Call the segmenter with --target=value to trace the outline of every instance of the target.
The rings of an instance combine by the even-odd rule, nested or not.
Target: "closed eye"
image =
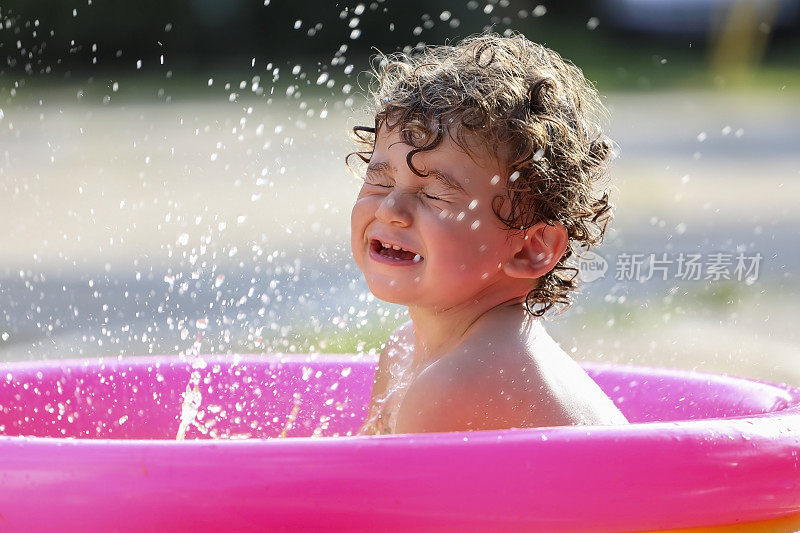
[[[379,178],[367,174],[364,181],[368,185],[376,186],[381,187],[393,187],[394,183],[389,180],[382,180]]]
[[[380,174],[377,176],[369,171],[364,178],[365,185],[383,188],[393,188],[395,185],[394,180]],[[429,200],[440,201],[446,201],[446,199],[435,194],[429,194],[420,189],[419,194]]]
[[[393,188],[395,184],[387,183],[382,183],[366,181],[366,179],[364,183],[366,186],[384,188]]]

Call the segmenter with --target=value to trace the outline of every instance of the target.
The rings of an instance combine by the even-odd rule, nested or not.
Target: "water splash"
[[[181,408],[180,422],[176,437],[178,441],[184,440],[187,429],[192,425],[200,429],[204,429],[198,422],[198,415],[202,401],[202,394],[199,387],[201,376],[199,370],[205,368],[206,364],[200,355],[200,351],[202,346],[202,331],[206,329],[207,325],[207,319],[200,319],[195,323],[198,330],[195,341],[186,359],[191,365],[192,371],[184,393]]]
[[[299,413],[301,400],[301,395],[298,393],[293,393],[293,407],[287,418],[287,420],[281,432],[278,436],[278,438],[285,438],[290,430],[294,427],[295,422]]]

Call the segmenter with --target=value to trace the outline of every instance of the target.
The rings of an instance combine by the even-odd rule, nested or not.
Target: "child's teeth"
[[[416,254],[413,259],[414,262],[419,262],[421,260],[421,256],[418,254]]]
[[[395,250],[401,250],[401,247],[400,247],[396,245],[392,245],[392,248]]]
[[[385,248],[390,248],[391,246],[385,243],[381,243],[382,247]]]

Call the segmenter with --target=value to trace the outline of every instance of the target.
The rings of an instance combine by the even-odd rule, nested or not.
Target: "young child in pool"
[[[353,128],[362,151],[353,153],[367,164],[363,185],[351,213],[352,253],[372,293],[381,300],[406,305],[411,320],[391,334],[379,358],[368,417],[361,434],[463,431],[567,425],[627,424],[624,416],[592,380],[547,334],[539,318],[550,308],[568,306],[577,271],[567,261],[578,247],[599,244],[611,214],[604,182],[611,145],[597,124],[597,114],[603,110],[597,94],[578,69],[554,52],[517,35],[506,37],[488,34],[468,38],[457,45],[431,48],[416,56],[397,55],[386,59],[377,78],[374,127]]]

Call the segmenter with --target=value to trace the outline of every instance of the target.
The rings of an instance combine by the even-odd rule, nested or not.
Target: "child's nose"
[[[411,214],[406,197],[407,195],[395,189],[388,195],[384,198],[376,212],[376,218],[384,223],[403,226],[407,226],[411,224]]]

